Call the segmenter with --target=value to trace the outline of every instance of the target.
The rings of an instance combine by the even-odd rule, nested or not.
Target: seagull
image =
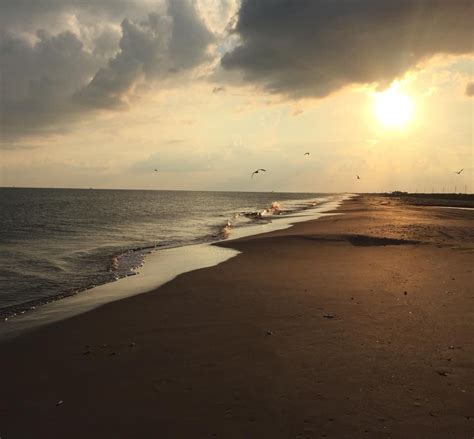
[[[356,175],[357,179],[360,180],[360,176],[358,175]]]
[[[257,174],[261,171],[266,172],[266,169],[260,168],[258,169],[252,173],[251,177],[253,178],[254,175]]]
[[[457,174],[460,175],[464,169],[462,167],[462,169],[458,171],[453,171]]]
[[[305,152],[307,153],[304,153],[304,155],[308,155],[309,157],[310,153],[309,152]]]

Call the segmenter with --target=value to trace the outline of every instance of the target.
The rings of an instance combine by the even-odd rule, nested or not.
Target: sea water
[[[308,215],[337,198],[337,195],[310,193],[258,193],[236,192],[158,191],[0,188],[0,318],[7,319],[43,304],[74,295],[79,292],[137,274],[150,253],[159,253],[163,273],[170,264],[162,263],[174,253],[168,250],[208,243],[249,234],[260,233],[290,222],[295,218]],[[205,258],[206,250],[194,259]],[[209,261],[219,262],[219,257],[210,257]],[[207,247],[192,247],[194,252]],[[159,267],[155,271],[156,276],[161,276]]]

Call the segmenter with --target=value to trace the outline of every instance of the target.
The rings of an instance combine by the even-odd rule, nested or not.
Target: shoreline
[[[39,303],[24,312],[17,312],[7,316],[0,324],[0,344],[6,341],[46,325],[73,317],[80,314],[91,311],[108,303],[137,295],[151,292],[182,274],[198,269],[214,266],[236,256],[239,252],[231,249],[231,246],[219,246],[220,243],[230,242],[246,237],[254,237],[274,231],[287,229],[300,222],[316,220],[337,208],[351,194],[341,194],[337,195],[328,195],[326,200],[315,207],[280,216],[275,216],[266,224],[253,224],[233,229],[230,237],[212,242],[205,242],[152,250],[144,256],[142,269],[134,274],[127,276],[67,295],[62,295],[44,303]]]
[[[218,247],[229,247],[241,253],[216,266],[182,274],[153,292],[110,303],[94,310],[48,326],[2,345],[1,373],[8,377],[0,404],[0,435],[7,438],[26,437],[216,437],[230,438],[251,437],[379,437],[436,438],[473,436],[473,367],[472,256],[474,249],[471,212],[409,206],[379,197],[363,196],[343,202],[336,215],[296,224],[292,228],[220,243]]]
[[[144,257],[152,251],[218,241],[226,236],[231,229],[268,221],[279,212],[280,204],[284,216],[300,212],[317,203],[333,197],[329,194],[310,194],[258,193],[247,195],[219,192],[214,196],[212,192],[199,192],[196,206],[192,206],[194,195],[188,192],[154,191],[136,196],[125,191],[116,191],[113,200],[103,194],[99,196],[88,191],[68,192],[62,195],[41,188],[36,195],[29,190],[19,190],[17,195],[5,192],[5,208],[2,217],[2,241],[6,244],[0,260],[6,266],[3,275],[3,293],[0,298],[0,325],[4,320],[46,304],[137,273],[141,268]],[[30,199],[36,199],[31,210],[27,214],[21,206]],[[57,207],[66,199],[65,211],[61,212]],[[117,209],[120,203],[114,204],[119,198],[125,205]],[[36,233],[43,227],[46,235]],[[35,231],[36,222],[40,227]]]

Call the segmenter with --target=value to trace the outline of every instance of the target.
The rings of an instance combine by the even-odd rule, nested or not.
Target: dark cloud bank
[[[170,0],[164,14],[150,13],[142,21],[125,18],[121,23],[121,36],[112,56],[110,46],[117,43],[107,32],[98,33],[93,42],[94,47],[87,49],[79,36],[69,30],[54,35],[44,30],[38,30],[33,44],[13,31],[0,32],[0,54],[2,62],[1,95],[1,124],[3,141],[31,134],[57,132],[66,119],[80,118],[81,113],[95,109],[125,107],[132,98],[136,87],[141,84],[163,79],[190,70],[208,59],[207,48],[215,39],[202,22],[190,0]],[[16,10],[8,0],[6,11],[16,11],[12,16],[17,22],[22,17],[28,24],[27,9],[21,0]],[[108,8],[98,8],[102,4],[111,6],[112,2],[96,2],[97,19],[109,19],[111,12]],[[77,1],[63,1],[59,12],[64,12],[68,5],[73,13],[82,3]],[[82,2],[89,12],[92,2]],[[40,3],[55,3],[42,0]],[[117,2],[116,6],[120,6],[122,2]]]
[[[6,143],[26,135],[56,132],[72,120],[81,120],[85,111],[127,107],[137,94],[137,88],[151,82],[161,83],[174,77],[186,85],[185,73],[209,59],[208,48],[215,39],[197,13],[193,0],[169,0],[150,12],[150,2],[120,0],[0,0],[0,46],[1,68],[1,136]],[[421,62],[439,53],[462,54],[472,51],[472,0],[243,0],[233,32],[240,37],[240,43],[220,60],[225,71],[234,70],[243,72],[246,81],[260,85],[268,91],[292,97],[323,97],[349,84],[356,83],[373,83],[383,86]],[[67,25],[66,14],[73,14],[79,22],[79,29],[57,30],[60,24]],[[224,91],[223,86],[213,88],[214,93]],[[37,33],[33,40],[25,37]]]
[[[269,91],[296,97],[323,97],[349,84],[356,83],[373,83],[384,86],[421,62],[439,53],[460,54],[472,52],[472,33],[473,0],[243,0],[239,13],[235,31],[241,38],[241,44],[222,58],[223,68],[242,70],[247,81],[260,84]]]
[[[171,0],[169,4],[168,15],[164,17],[157,14],[149,14],[147,20],[136,23],[126,19],[122,22],[122,38],[120,42],[120,52],[108,63],[107,67],[100,69],[93,79],[77,96],[83,102],[94,106],[105,107],[116,107],[124,103],[124,97],[128,96],[137,82],[163,78],[171,74],[190,69],[202,63],[208,57],[206,49],[214,40],[212,35],[198,18],[192,5],[186,0]]]

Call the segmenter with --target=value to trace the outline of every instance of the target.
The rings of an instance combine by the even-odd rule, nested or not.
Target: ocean
[[[231,238],[237,231],[249,226],[265,225],[317,208],[335,198],[329,194],[305,193],[266,193],[173,191],[57,189],[0,188],[0,317],[5,318],[93,287],[138,273],[148,253],[160,250],[218,241]],[[259,227],[252,227],[253,233],[258,233]]]

